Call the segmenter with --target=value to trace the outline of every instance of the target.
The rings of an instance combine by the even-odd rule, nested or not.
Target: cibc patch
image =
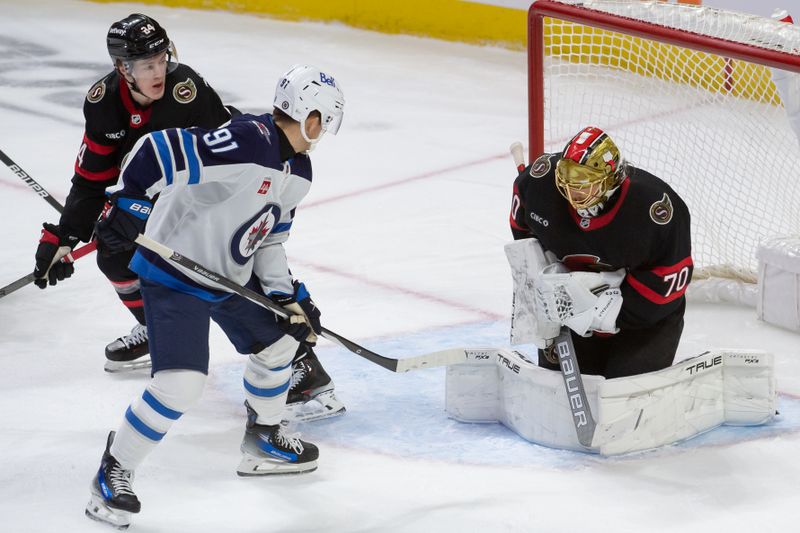
[[[536,178],[540,178],[546,175],[551,169],[550,154],[543,154],[536,159],[531,166],[529,173],[531,177]]]
[[[183,104],[187,104],[193,101],[197,95],[197,89],[195,83],[191,78],[187,78],[187,80],[176,84],[173,90],[173,96],[176,101]]]
[[[673,216],[674,209],[670,199],[666,192],[664,193],[662,199],[653,203],[650,207],[649,212],[651,218],[656,224],[665,225],[669,223]]]
[[[92,103],[96,103],[100,101],[104,96],[106,92],[106,86],[104,81],[100,81],[91,88],[88,92],[86,97],[88,102]]]

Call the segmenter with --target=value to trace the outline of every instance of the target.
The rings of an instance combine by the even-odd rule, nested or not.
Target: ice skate
[[[287,419],[293,421],[312,421],[344,414],[346,410],[344,405],[335,395],[333,383],[310,346],[303,345],[300,350],[305,350],[293,363],[291,384],[287,400],[286,415]]]
[[[237,473],[241,476],[274,475],[279,474],[293,474],[311,472],[317,468],[318,448],[313,444],[300,440],[296,434],[288,434],[284,426],[280,424],[274,425],[264,425],[256,424],[257,415],[247,403],[248,419],[245,434],[241,445],[242,459],[237,469]]]
[[[138,513],[141,507],[140,503],[132,489],[133,471],[123,469],[109,451],[115,434],[112,430],[108,437],[106,449],[102,458],[100,467],[90,486],[91,498],[85,509],[86,516],[92,519],[109,525],[118,529],[127,529],[130,524],[130,517],[132,513]]]
[[[107,360],[103,369],[108,372],[121,372],[143,368],[149,368],[151,364],[149,353],[147,330],[146,326],[138,324],[131,331],[131,333],[115,340],[106,347],[105,352]]]

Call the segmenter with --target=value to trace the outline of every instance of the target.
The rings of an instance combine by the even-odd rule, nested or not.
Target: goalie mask
[[[155,20],[145,15],[136,13],[112,24],[107,35],[107,46],[109,54],[115,66],[122,65],[130,76],[135,80],[141,81],[148,77],[153,77],[159,74],[165,74],[173,71],[178,65],[177,53],[164,28]]]
[[[315,145],[326,131],[330,131],[334,135],[338,132],[343,118],[344,99],[342,91],[334,78],[314,67],[306,65],[295,65],[278,81],[273,106],[300,123],[302,136],[308,142]],[[321,116],[321,133],[316,139],[309,139],[306,130],[306,120],[313,111],[318,111]]]
[[[616,145],[608,135],[599,128],[590,126],[582,130],[567,143],[556,166],[556,184],[560,192],[576,210],[587,210],[599,205],[609,198],[626,177],[625,164]]]

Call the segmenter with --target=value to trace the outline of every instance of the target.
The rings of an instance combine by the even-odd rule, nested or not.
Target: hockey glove
[[[135,240],[139,234],[143,233],[147,219],[152,211],[153,204],[146,196],[124,195],[116,193],[110,197],[110,206],[105,215],[96,224],[95,231],[100,249],[105,255],[126,251],[135,247]]]
[[[317,334],[321,333],[320,312],[312,300],[304,284],[294,280],[293,285],[295,294],[289,295],[274,293],[270,295],[273,300],[293,315],[290,318],[295,320],[294,324],[297,324],[297,318],[309,328],[304,338],[299,338],[283,328],[288,326],[281,326],[285,333],[289,334],[302,342],[306,342],[312,346],[315,345],[318,339]],[[283,321],[288,321],[291,319],[286,319]]]
[[[567,326],[581,336],[590,336],[592,331],[614,334],[619,331],[616,327],[616,321],[622,305],[622,297],[619,287],[625,276],[625,270],[621,269],[613,272],[594,273],[590,272],[565,272],[561,264],[547,266],[534,284],[536,313],[544,320]]]
[[[73,250],[74,246],[78,243],[78,238],[70,235],[62,235],[59,226],[44,222],[38,247],[35,255],[34,282],[39,288],[44,289],[48,284],[54,286],[58,282],[70,277],[74,271],[74,265],[69,261],[59,261]]]

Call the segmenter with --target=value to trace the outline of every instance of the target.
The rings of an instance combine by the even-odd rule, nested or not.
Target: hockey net
[[[714,275],[754,284],[756,280],[758,243],[770,237],[800,233],[800,145],[790,126],[771,77],[770,67],[800,73],[800,27],[764,18],[706,7],[649,1],[539,0],[529,10],[529,85],[530,155],[559,151],[575,132],[590,124],[607,130],[628,161],[664,179],[682,196],[691,210],[695,280]]]

